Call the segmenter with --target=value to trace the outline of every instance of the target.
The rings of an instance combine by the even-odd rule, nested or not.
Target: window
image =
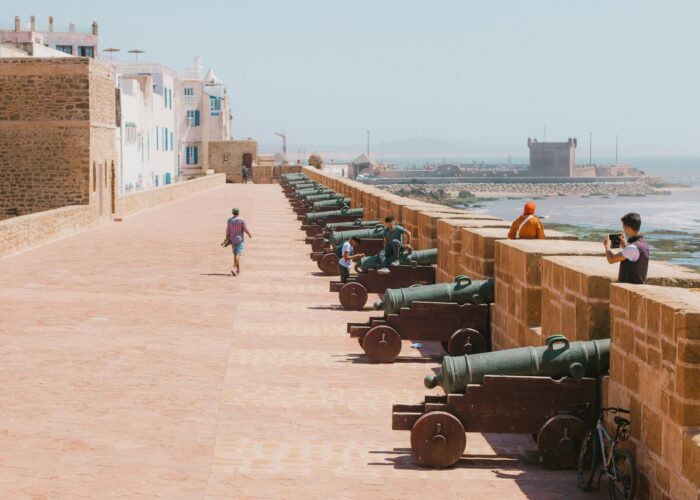
[[[94,47],[90,46],[78,46],[78,55],[81,57],[90,57],[94,58]]]
[[[173,150],[174,138],[174,133],[172,132],[170,132],[170,148],[171,152]]]
[[[216,116],[220,115],[221,109],[221,99],[213,96],[211,97],[210,98],[210,108],[211,114],[212,116]]]
[[[199,110],[188,110],[187,113],[187,125],[190,126],[199,126],[200,124],[200,114]]]
[[[196,99],[194,89],[193,87],[184,87],[183,91],[184,95],[185,102],[195,102]]]
[[[185,148],[186,156],[186,165],[194,165],[198,164],[198,146],[188,146]]]
[[[69,54],[73,55],[73,46],[71,45],[56,45],[56,50]]]
[[[156,150],[159,150],[159,128],[157,125],[155,130],[156,144]]]

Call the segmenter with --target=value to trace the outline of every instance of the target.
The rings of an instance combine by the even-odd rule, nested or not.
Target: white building
[[[48,25],[43,27],[37,26],[35,17],[31,15],[29,23],[23,27],[20,18],[16,16],[14,22],[14,30],[0,30],[0,44],[33,44],[57,50],[66,54],[81,57],[90,57],[95,58],[98,53],[98,27],[97,22],[93,22],[91,28],[78,28],[72,23],[60,30],[56,31],[53,17],[49,16]],[[51,55],[45,56],[38,54],[30,53],[29,56],[40,57],[52,57]]]
[[[120,95],[121,124],[119,141],[121,153],[120,177],[120,188],[123,193],[134,189],[145,189],[171,183],[179,176],[175,111],[175,73],[166,65],[144,62],[104,61],[109,63],[117,70]]]
[[[176,95],[175,99],[176,127],[180,137],[178,144],[181,174],[187,178],[207,173],[208,141],[231,140],[231,115],[229,98],[226,89],[210,68],[205,74],[200,59],[196,58],[192,66],[180,74],[175,84]]]

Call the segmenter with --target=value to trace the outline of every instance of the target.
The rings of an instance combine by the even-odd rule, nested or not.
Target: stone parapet
[[[8,256],[79,232],[96,225],[101,221],[94,207],[87,205],[74,205],[0,221],[0,258]]]
[[[226,173],[205,176],[190,180],[163,186],[139,192],[131,193],[125,195],[118,198],[117,203],[117,217],[123,217],[160,205],[171,202],[190,195],[225,184],[226,180]]]
[[[604,404],[630,408],[631,438],[628,444],[635,452],[640,478],[638,485],[638,498],[700,499],[700,291],[648,285],[613,284],[610,288],[610,322],[612,326],[611,367]]]
[[[571,340],[585,340],[610,337],[610,285],[616,282],[619,264],[611,265],[603,256],[580,256],[575,258],[567,257],[546,257],[542,259],[542,310],[547,312],[542,317],[542,333],[543,337],[560,333],[565,335]],[[646,284],[686,288],[700,287],[700,274],[686,268],[668,263],[651,260]]]
[[[580,256],[601,254],[601,244],[593,242],[538,240],[498,240],[495,244],[495,292],[496,298],[492,323],[492,342],[494,349],[503,349],[533,345],[543,345],[545,340],[534,327],[540,327],[542,313],[541,270],[543,256],[562,255]]]

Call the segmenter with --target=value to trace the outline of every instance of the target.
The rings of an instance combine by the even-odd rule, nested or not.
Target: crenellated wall
[[[663,286],[615,285],[618,265],[609,265],[603,255],[603,243],[575,241],[574,236],[545,229],[548,240],[507,240],[508,221],[400,197],[360,183],[305,168],[303,173],[353,199],[353,207],[365,207],[365,218],[380,219],[392,213],[413,233],[415,248],[438,247],[437,279],[441,282],[452,281],[455,275],[465,274],[475,278],[496,277],[495,302],[492,306],[492,342],[495,349],[543,344],[549,334],[563,333],[573,340],[612,337],[611,375],[605,378],[602,404],[631,407],[632,439],[640,469],[639,498],[664,498],[700,500],[700,289],[700,274],[676,265],[652,261],[649,272],[649,283]]]

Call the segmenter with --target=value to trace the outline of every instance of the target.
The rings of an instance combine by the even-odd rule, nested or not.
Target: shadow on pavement
[[[382,364],[373,362],[364,354],[348,354],[344,355],[335,355],[332,357],[340,357],[345,358],[335,361],[338,363],[371,364]],[[433,363],[437,360],[435,358],[415,357],[399,357],[392,363]]]

